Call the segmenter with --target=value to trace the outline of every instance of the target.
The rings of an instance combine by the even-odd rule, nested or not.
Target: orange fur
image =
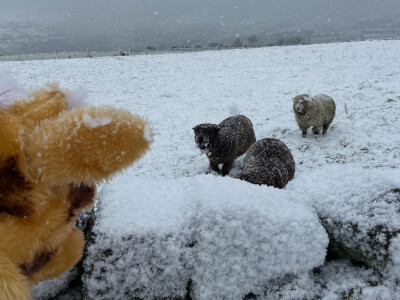
[[[39,122],[43,120],[55,117],[60,113],[64,111],[68,110],[68,105],[65,100],[66,92],[60,90],[56,84],[49,84],[41,89],[36,91],[32,91],[27,97],[27,99],[20,99],[13,105],[11,109],[14,114],[27,126],[33,126],[38,125]]]
[[[82,251],[84,244],[84,239],[83,235],[81,231],[77,229],[73,229],[71,234],[68,237],[64,242],[58,246],[58,251],[50,260],[46,266],[39,271],[35,273],[29,277],[30,281],[35,284],[43,280],[50,278],[59,277],[71,267],[77,263],[81,256]]]
[[[95,194],[95,184],[110,177],[129,166],[149,149],[150,142],[146,138],[147,123],[140,117],[131,115],[129,112],[108,107],[80,107],[69,110],[65,98],[66,92],[61,90],[55,85],[50,85],[30,93],[26,99],[19,100],[13,106],[0,109],[0,280],[0,299],[29,299],[29,284],[35,284],[39,281],[59,276],[75,264],[81,257],[84,241],[82,233],[74,227],[77,217],[82,210],[93,205]]]
[[[0,110],[0,129],[6,129],[1,132],[0,144],[1,154],[0,152],[1,158],[1,162],[10,157],[18,155],[23,145],[19,134],[23,132],[23,126],[22,128],[21,120],[8,111]]]
[[[10,259],[6,257],[0,252],[0,299],[5,300],[22,300],[29,299],[30,292],[29,287],[29,282],[27,278],[21,274],[18,268]]]
[[[27,151],[35,170],[41,167],[39,176],[42,181],[48,182],[65,183],[73,181],[77,183],[101,180],[128,166],[143,155],[148,148],[148,143],[143,137],[143,132],[146,124],[144,120],[127,112],[108,107],[99,108],[87,107],[75,108],[73,113],[64,113],[57,118],[44,121],[32,134]],[[98,127],[91,128],[92,123]],[[105,125],[97,126],[97,122]]]

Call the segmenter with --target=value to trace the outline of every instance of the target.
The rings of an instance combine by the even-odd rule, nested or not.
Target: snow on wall
[[[47,280],[40,282],[32,288],[32,300],[44,300],[52,298],[58,295],[62,291],[68,289],[70,282],[75,279],[79,276],[77,268],[73,268],[58,278]]]
[[[94,244],[89,247],[85,263],[85,270],[84,281],[89,296],[93,299],[123,299],[126,293],[145,299],[167,295],[183,296],[186,292],[186,288],[189,277],[189,272],[185,266],[184,251],[187,241],[188,230],[184,224],[189,217],[190,211],[190,205],[185,205],[184,189],[171,188],[172,180],[167,183],[161,179],[150,180],[145,178],[141,179],[137,178],[119,177],[109,184],[104,186],[99,196],[100,200],[96,213],[97,217],[94,232],[97,236]]]
[[[91,299],[123,299],[126,294],[147,299],[158,297],[184,296],[190,278],[193,285],[193,296],[197,299],[241,299],[250,292],[257,293],[262,291],[266,281],[284,276],[288,273],[301,274],[324,263],[328,241],[327,236],[314,212],[299,201],[293,193],[268,187],[255,185],[232,178],[209,175],[171,179],[155,179],[119,176],[101,191],[94,231],[96,235],[95,242],[90,247],[85,263],[87,277],[83,279]]]
[[[323,267],[319,268],[313,272],[303,274],[281,285],[271,285],[262,296],[255,298],[258,300],[269,300],[273,299],[288,300],[313,299],[336,300],[342,299],[365,300],[388,300],[397,299],[400,291],[395,282],[389,280],[384,282],[380,282],[380,277],[371,269],[353,266],[350,262],[338,260],[326,263]]]
[[[306,195],[305,202],[315,208],[329,234],[334,240],[338,241],[346,247],[358,251],[365,257],[361,260],[368,265],[378,268],[385,275],[390,275],[400,278],[400,247],[399,241],[400,237],[400,189],[400,169],[387,169],[363,168],[352,165],[336,165],[322,168],[298,175],[293,181],[288,184],[287,189],[296,193]]]

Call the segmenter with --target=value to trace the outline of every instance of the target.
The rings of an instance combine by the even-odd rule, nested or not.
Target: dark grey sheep
[[[246,154],[243,164],[243,168],[238,177],[241,179],[255,184],[273,186],[278,188],[282,188],[294,177],[295,169],[295,162],[291,153],[285,143],[277,139],[271,138],[267,138],[256,141],[250,148]]]
[[[312,131],[315,134],[319,134],[322,126],[323,130],[323,135],[325,135],[330,125],[334,118],[336,108],[334,100],[330,97],[322,94],[311,97],[306,94],[302,94],[304,95],[299,95],[293,98],[294,101],[293,106],[295,117],[299,127],[302,131],[302,137],[306,137],[308,128],[313,126]]]
[[[252,122],[246,117],[242,115],[235,115],[223,120],[219,125],[206,123],[197,125],[193,128],[195,135],[195,141],[200,150],[206,154],[210,163],[210,168],[223,176],[227,175],[231,170],[236,158],[244,154],[255,141],[256,140]],[[220,171],[219,164],[223,164],[222,168]]]

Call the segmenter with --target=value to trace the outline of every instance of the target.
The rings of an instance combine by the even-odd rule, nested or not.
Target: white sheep
[[[322,126],[323,131],[323,135],[325,135],[330,125],[333,120],[335,115],[336,107],[334,100],[330,97],[322,94],[311,97],[307,94],[303,94],[297,96],[293,98],[294,102],[293,104],[293,108],[297,122],[299,127],[302,131],[302,137],[306,137],[308,128],[312,127],[312,132],[315,134],[319,134]]]

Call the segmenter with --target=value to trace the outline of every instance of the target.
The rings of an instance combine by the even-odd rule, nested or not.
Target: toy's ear
[[[107,179],[117,172],[127,167],[142,156],[149,148],[152,141],[153,135],[150,127],[145,120],[126,111],[107,107],[96,108],[92,107],[78,107],[55,118],[44,121],[35,131],[30,142],[30,146],[26,149],[31,160],[33,169],[37,171],[40,180],[60,184],[73,182],[90,184]]]
[[[32,91],[25,99],[17,101],[14,104],[11,108],[12,112],[21,119],[24,125],[31,126],[35,126],[42,121],[56,116],[63,111],[68,110],[68,104],[65,99],[65,93],[59,89],[56,84],[49,84],[44,87],[38,90]]]

